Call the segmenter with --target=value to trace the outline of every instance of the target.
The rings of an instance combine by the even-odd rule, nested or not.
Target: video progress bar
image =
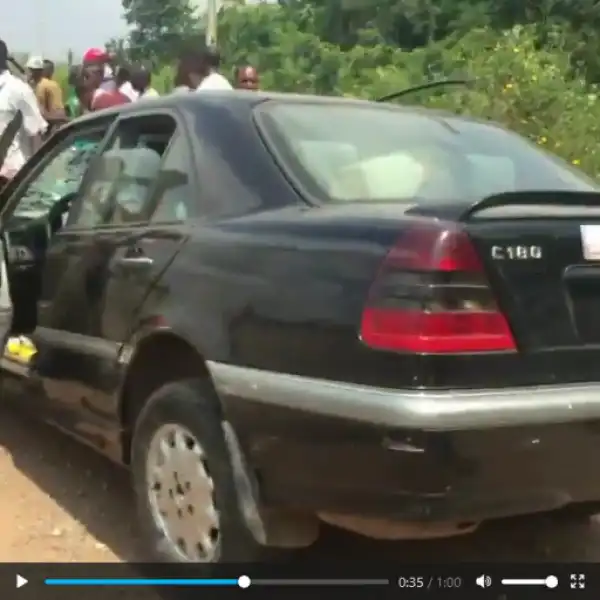
[[[44,580],[44,584],[50,586],[72,586],[118,587],[125,586],[147,587],[166,586],[180,587],[193,586],[203,586],[234,587],[247,588],[251,586],[314,586],[342,587],[357,586],[381,586],[390,584],[390,579],[252,579],[246,575],[238,578],[225,579],[209,578],[56,578],[48,578]]]
[[[125,586],[129,587],[134,586],[146,587],[155,586],[217,586],[221,587],[226,586],[239,586],[239,579],[179,578],[75,578],[48,578],[44,580],[44,584],[50,586],[97,586],[116,587]]]

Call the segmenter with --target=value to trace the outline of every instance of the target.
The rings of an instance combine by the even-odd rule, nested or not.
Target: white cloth
[[[139,98],[139,93],[135,90],[130,82],[126,81],[120,86],[119,91],[126,96],[133,102]]]
[[[197,87],[196,91],[217,90],[232,90],[233,88],[229,81],[222,75],[214,71],[204,78],[198,87]]]
[[[0,169],[0,175],[11,178],[22,167],[32,154],[31,138],[42,133],[47,129],[48,125],[41,113],[37,100],[33,91],[27,83],[6,70],[0,73],[0,133],[1,135],[20,109],[23,117],[23,125],[10,146],[4,162]]]

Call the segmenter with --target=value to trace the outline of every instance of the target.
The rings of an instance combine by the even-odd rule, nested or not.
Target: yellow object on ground
[[[18,356],[20,349],[21,345],[20,338],[16,337],[12,337],[8,339],[5,349],[5,355],[12,356]]]
[[[19,358],[24,362],[29,362],[33,356],[37,351],[35,346],[29,338],[25,337],[21,337],[21,343],[19,351]]]
[[[11,360],[15,360],[26,363],[30,361],[37,351],[36,347],[30,339],[24,336],[18,336],[9,338],[6,345],[4,355]]]

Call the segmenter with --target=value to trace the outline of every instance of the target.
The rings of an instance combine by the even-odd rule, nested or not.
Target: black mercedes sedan
[[[485,520],[600,502],[600,476],[592,459],[600,450],[600,188],[584,174],[496,124],[419,108],[334,98],[232,91],[177,95],[102,111],[77,119],[54,134],[0,194],[0,211],[4,257],[1,270],[0,319],[5,346],[0,383],[2,402],[14,400],[130,470],[149,560],[208,563],[256,561],[265,549],[309,546],[324,522],[376,538],[425,538],[469,533]]]

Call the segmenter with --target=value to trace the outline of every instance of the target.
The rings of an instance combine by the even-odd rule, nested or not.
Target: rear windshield
[[[385,202],[409,202],[413,201],[439,203],[461,200],[475,200],[497,193],[512,191],[547,190],[595,191],[600,188],[581,172],[555,157],[545,153],[519,136],[494,126],[415,112],[404,112],[383,106],[270,102],[260,107],[258,121],[282,166],[305,191],[321,201],[345,202],[362,201]]]

